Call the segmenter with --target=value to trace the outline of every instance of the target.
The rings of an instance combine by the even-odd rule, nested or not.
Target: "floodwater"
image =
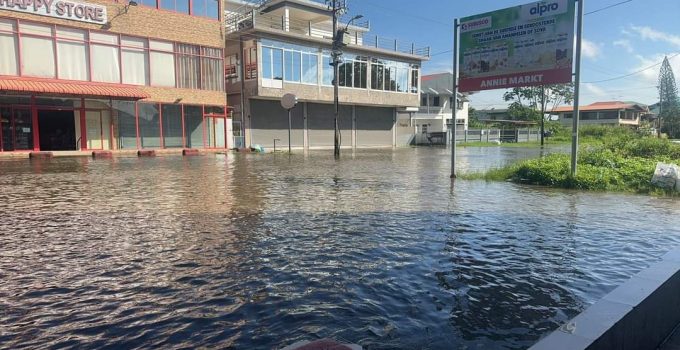
[[[585,193],[480,181],[449,181],[449,153],[441,148],[344,152],[342,160],[335,162],[330,151],[290,156],[282,154],[237,154],[193,157],[119,158],[111,160],[55,159],[48,161],[0,161],[0,349],[193,348],[277,349],[297,341],[328,337],[360,344],[366,349],[524,349],[680,243],[680,200],[627,194]],[[482,170],[521,158],[538,156],[538,150],[515,148],[469,148],[460,150],[461,169]]]

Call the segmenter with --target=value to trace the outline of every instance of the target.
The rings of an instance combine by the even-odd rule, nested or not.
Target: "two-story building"
[[[292,112],[292,147],[308,149],[334,147],[334,108],[333,69],[331,65],[332,13],[326,3],[309,0],[281,0],[257,1],[227,0],[226,39],[227,87],[229,104],[234,107],[234,129],[241,146],[261,145],[270,148],[276,139],[285,144],[288,138],[288,126],[287,111],[280,106],[280,98],[287,93],[294,93],[300,102]],[[339,128],[341,132],[341,147],[393,147],[403,140],[408,141],[413,133],[408,114],[418,109],[421,63],[429,58],[429,48],[422,48],[377,36],[369,37],[367,23],[341,24],[339,28],[346,28],[351,40],[344,49],[339,69]]]
[[[452,90],[453,82],[453,73],[440,73],[422,76],[420,89],[421,99],[419,110],[413,119],[413,123],[416,127],[416,131],[415,143],[420,144],[429,143],[428,134],[437,133],[448,133],[450,124],[452,126],[453,106],[453,94]],[[459,93],[458,96],[456,115],[456,130],[463,131],[468,129],[468,113],[469,103],[467,97]]]
[[[222,7],[216,0],[150,0],[122,1],[102,0],[0,1],[0,152],[37,151],[133,150],[152,148],[179,148],[222,149],[227,147],[228,126],[224,85],[224,41]]]
[[[582,125],[608,125],[627,126],[636,128],[640,126],[641,119],[649,117],[649,107],[643,104],[634,102],[610,101],[606,102],[596,102],[589,105],[580,107],[580,116],[579,120]],[[559,119],[562,124],[569,125],[573,123],[573,106],[557,107],[553,112]]]

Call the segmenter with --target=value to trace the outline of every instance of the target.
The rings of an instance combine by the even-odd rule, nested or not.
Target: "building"
[[[589,105],[580,107],[580,116],[579,120],[582,125],[613,125],[635,127],[639,127],[640,123],[643,118],[649,118],[650,112],[648,106],[643,104],[634,102],[609,101],[607,102],[596,102]],[[565,125],[571,125],[573,122],[573,106],[566,106],[564,107],[559,107],[552,112],[558,116],[561,123]]]
[[[257,1],[227,0],[226,40],[227,86],[229,104],[234,107],[235,132],[244,146],[260,145],[271,148],[275,140],[287,145],[288,129],[287,113],[278,103],[285,93],[294,93],[300,102],[292,111],[292,147],[308,149],[334,147],[334,108],[333,69],[331,65],[332,13],[323,1],[299,0],[279,0]],[[423,61],[429,58],[429,48],[417,48],[413,45],[368,35],[369,23],[341,23],[340,28],[347,28],[349,44],[345,47],[340,68],[339,83],[341,147],[391,147],[409,142],[413,135],[413,128],[409,123],[410,113],[416,112],[419,102],[420,68]]]
[[[439,73],[441,74],[426,75],[421,77],[421,83],[420,96],[421,100],[419,110],[413,119],[413,123],[416,127],[416,144],[429,143],[427,139],[427,134],[438,133],[448,133],[452,118],[453,94],[452,90],[453,82],[453,73]],[[456,121],[457,130],[468,130],[468,111],[469,103],[466,97],[459,93],[457,102]]]
[[[499,109],[494,108],[490,109],[485,109],[475,110],[475,114],[480,122],[488,123],[492,123],[495,121],[501,121],[512,120],[507,108],[506,110],[505,108]]]
[[[224,37],[220,2],[213,0],[140,0],[128,3],[108,0],[66,1],[22,1],[0,0],[0,151],[70,151],[159,149],[182,148],[223,149],[227,147],[230,123],[226,110],[226,95],[224,91]]]

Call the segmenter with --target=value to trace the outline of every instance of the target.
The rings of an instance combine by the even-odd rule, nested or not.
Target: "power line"
[[[612,78],[597,81],[585,82],[583,83],[595,84],[607,82],[622,79],[636,75],[660,65],[664,62],[662,61],[652,65],[634,72],[624,75]],[[680,52],[677,53],[668,57],[670,59],[672,59],[680,55]]]
[[[587,15],[592,14],[606,10],[611,8],[625,4],[634,1],[632,0],[627,0],[625,1],[624,1],[607,6],[593,11],[587,12],[583,15]]]

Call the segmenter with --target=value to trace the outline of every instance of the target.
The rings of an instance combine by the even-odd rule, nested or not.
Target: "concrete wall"
[[[341,104],[373,105],[378,106],[396,106],[400,107],[417,106],[419,102],[419,94],[377,91],[369,89],[348,88],[340,87],[339,100]],[[334,94],[332,86],[310,85],[283,82],[283,88],[270,88],[259,86],[256,94],[260,97],[279,99],[286,93],[293,93],[297,95],[299,99],[320,102],[333,103]]]
[[[680,249],[676,248],[662,257],[660,261],[639,273],[556,331],[555,331],[530,348],[533,350],[582,349],[594,350],[605,349],[625,349],[648,350],[657,349],[671,333],[680,322]]]

